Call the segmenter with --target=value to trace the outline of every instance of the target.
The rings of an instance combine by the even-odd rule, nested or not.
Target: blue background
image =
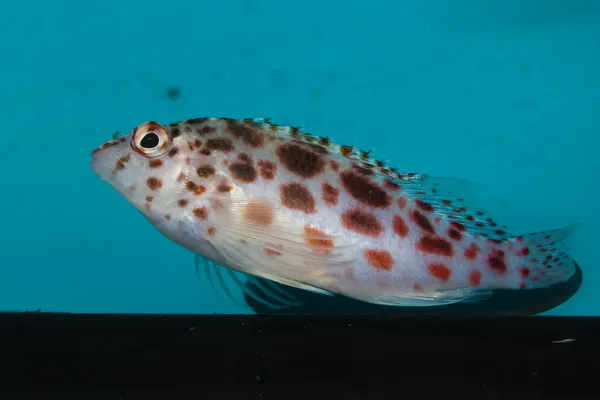
[[[0,113],[2,117],[0,164],[2,227],[0,279],[0,310],[142,313],[212,313],[251,312],[220,301],[195,278],[192,254],[164,238],[122,198],[89,169],[90,152],[117,131],[127,131],[149,119],[167,122],[201,116],[272,117],[275,123],[305,126],[306,131],[365,149],[405,170],[473,179],[486,184],[487,207],[516,234],[560,227],[577,220],[584,224],[573,238],[573,253],[585,274],[582,288],[571,300],[550,312],[557,315],[600,315],[598,244],[600,239],[598,143],[600,92],[600,1],[590,0],[394,0],[346,1],[325,0],[111,1],[23,0],[0,5]],[[169,87],[180,87],[181,96],[173,101],[164,94]]]

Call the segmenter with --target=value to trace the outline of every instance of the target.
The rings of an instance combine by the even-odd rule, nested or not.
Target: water
[[[271,117],[275,123],[302,125],[309,131],[364,148],[375,148],[376,154],[403,168],[445,176],[456,176],[484,182],[490,210],[516,233],[556,228],[578,220],[584,224],[573,238],[573,253],[583,272],[583,283],[572,298],[546,313],[552,315],[599,315],[597,244],[600,237],[598,144],[600,91],[600,3],[594,0],[494,0],[314,1],[288,2],[267,0],[175,1],[107,1],[97,2],[30,0],[4,3],[0,9],[3,19],[0,38],[0,108],[3,118],[3,144],[0,148],[3,224],[0,276],[0,309],[80,312],[153,313],[254,313],[220,300],[195,278],[192,254],[165,239],[117,193],[99,180],[89,168],[90,151],[117,131],[128,131],[144,120],[173,121],[200,116]]]

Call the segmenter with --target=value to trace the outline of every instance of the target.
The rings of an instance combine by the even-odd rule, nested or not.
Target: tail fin
[[[534,289],[546,287],[565,281],[572,277],[576,271],[576,264],[570,255],[567,240],[576,229],[580,227],[581,223],[573,223],[563,228],[529,234],[510,239],[514,244],[511,257],[522,277],[521,287],[527,289]]]

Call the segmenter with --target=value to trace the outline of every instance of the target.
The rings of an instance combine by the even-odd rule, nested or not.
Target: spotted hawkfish
[[[314,136],[294,127],[276,125],[268,119],[195,118],[165,125],[153,121],[142,123],[130,132],[106,142],[92,152],[91,168],[145,216],[162,234],[195,254],[197,270],[204,271],[214,282],[215,274],[223,291],[231,292],[223,277],[229,275],[242,290],[249,290],[243,279],[260,281],[259,290],[247,294],[268,304],[288,306],[295,300],[279,289],[281,284],[325,295],[339,295],[379,305],[412,306],[431,306],[486,299],[497,289],[530,289],[546,287],[569,279],[577,271],[565,240],[580,224],[575,223],[559,229],[513,236],[490,213],[479,206],[474,198],[476,184],[459,178],[442,178],[420,173],[402,172],[370,157],[370,152],[335,143],[328,138]]]

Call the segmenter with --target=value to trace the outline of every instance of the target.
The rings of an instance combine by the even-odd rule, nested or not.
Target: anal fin
[[[368,300],[369,302],[374,304],[392,306],[415,307],[438,306],[446,305],[463,302],[474,302],[488,299],[493,293],[491,289],[469,288],[460,288],[426,293],[385,293],[384,295]]]
[[[195,264],[197,277],[202,282],[206,281],[217,296],[223,300],[232,302],[241,308],[248,308],[241,299],[236,298],[234,292],[236,287],[243,295],[247,295],[256,301],[269,308],[274,309],[282,309],[289,308],[300,305],[302,303],[290,294],[280,289],[277,285],[270,281],[255,277],[217,264],[212,261],[195,254]],[[205,279],[199,275],[202,271]],[[221,298],[221,294],[225,294],[225,298]]]

